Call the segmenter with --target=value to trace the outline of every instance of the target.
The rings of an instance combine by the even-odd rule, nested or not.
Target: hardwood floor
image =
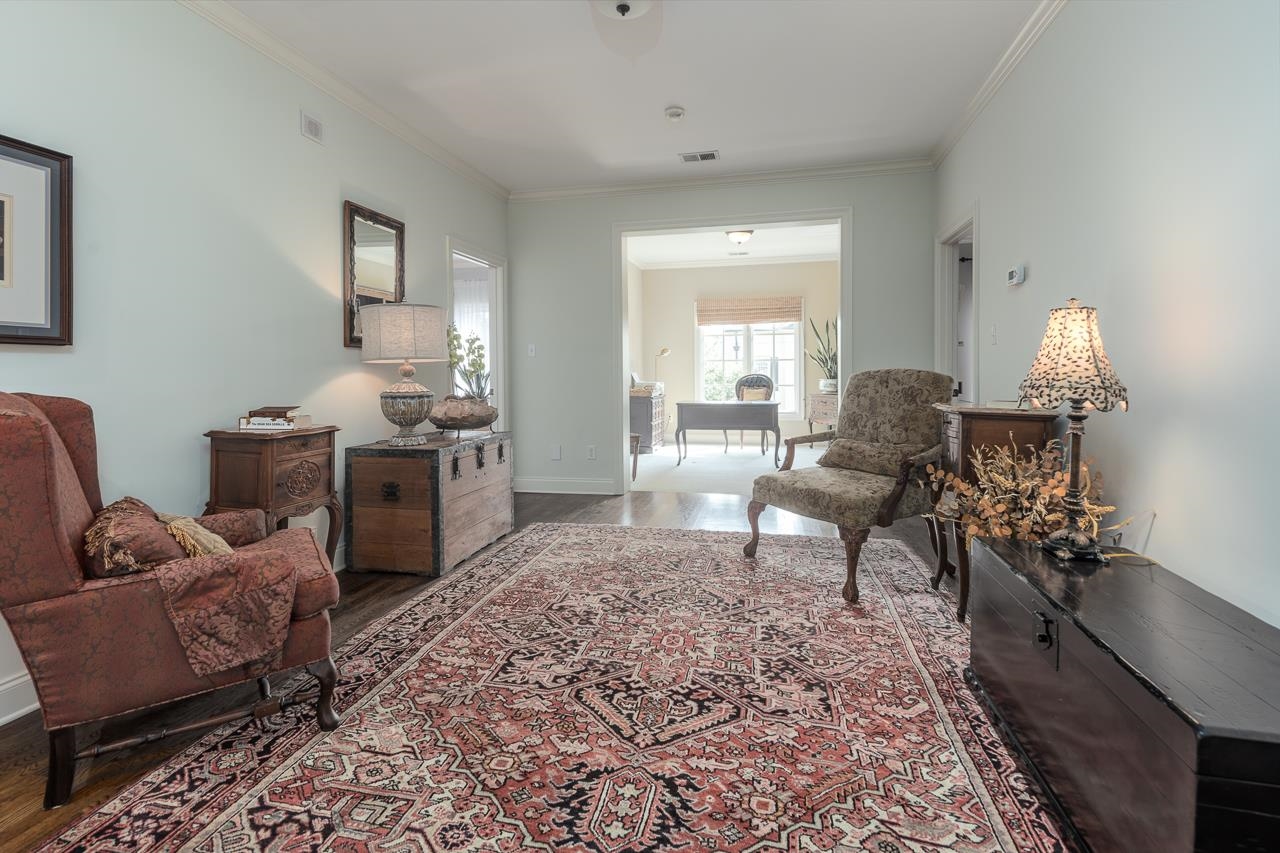
[[[136,748],[78,762],[74,795],[69,805],[48,812],[42,809],[48,742],[37,711],[0,727],[0,851],[24,851],[115,795],[122,788],[201,737],[203,732],[175,736]],[[516,495],[516,529],[537,522],[601,523],[691,529],[746,531],[746,497],[730,495],[636,492],[621,496],[525,494]],[[430,579],[411,575],[341,573],[341,602],[331,613],[335,649],[369,623],[429,586]],[[256,699],[256,686],[247,684],[96,726],[85,726],[78,734],[79,746],[182,723],[249,705]],[[760,518],[761,532],[835,536],[834,526],[769,508]],[[872,536],[903,539],[928,561],[932,559],[926,528],[920,518],[900,521],[892,529],[876,530]]]

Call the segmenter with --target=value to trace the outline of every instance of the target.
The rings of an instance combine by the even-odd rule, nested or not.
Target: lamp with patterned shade
[[[429,436],[416,432],[416,427],[426,420],[431,410],[434,393],[413,379],[415,372],[412,362],[447,362],[444,311],[438,306],[397,303],[382,303],[363,306],[360,310],[362,326],[362,361],[370,363],[400,363],[400,381],[391,385],[381,393],[381,407],[385,418],[400,429],[388,442],[393,446],[412,446],[425,443]]]
[[[1044,539],[1043,547],[1061,559],[1077,559],[1107,562],[1095,538],[1079,523],[1086,517],[1081,486],[1081,448],[1084,432],[1083,423],[1090,408],[1108,412],[1117,406],[1124,410],[1128,408],[1127,389],[1120,383],[1105,351],[1100,333],[1096,308],[1082,306],[1072,297],[1066,307],[1052,309],[1039,351],[1033,364],[1019,387],[1021,398],[1036,407],[1057,408],[1064,403],[1070,403],[1068,437],[1069,467],[1068,491],[1064,499],[1067,515],[1067,525]]]

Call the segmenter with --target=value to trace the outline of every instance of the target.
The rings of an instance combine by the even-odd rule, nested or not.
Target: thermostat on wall
[[[1025,282],[1026,273],[1024,265],[1018,265],[1008,270],[1008,286],[1013,286],[1020,285]]]

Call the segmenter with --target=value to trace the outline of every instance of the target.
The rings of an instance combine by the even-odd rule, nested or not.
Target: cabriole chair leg
[[[767,504],[753,500],[748,504],[747,516],[752,534],[752,539],[743,547],[743,552],[746,557],[754,557],[757,550],[759,539],[759,529],[758,520],[761,513],[766,508]]]
[[[74,726],[49,732],[49,766],[44,805],[45,810],[63,806],[69,801],[74,781],[76,744]]]
[[[330,657],[306,666],[307,671],[315,677],[319,683],[320,689],[316,705],[317,718],[320,729],[324,731],[333,731],[340,725],[340,718],[331,706],[338,675],[337,668]]]
[[[862,546],[870,535],[870,529],[854,529],[838,526],[839,534],[845,545],[846,554],[847,578],[842,593],[843,598],[852,603],[857,603],[859,599],[859,592],[857,584],[857,568]]]

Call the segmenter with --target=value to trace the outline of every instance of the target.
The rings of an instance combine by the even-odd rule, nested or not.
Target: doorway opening
[[[935,293],[935,355],[936,369],[953,377],[953,396],[957,402],[979,403],[978,354],[979,317],[978,260],[975,213],[939,237],[936,248],[937,262]]]
[[[621,235],[624,301],[622,346],[626,394],[626,447],[636,441],[636,453],[628,456],[626,480],[630,490],[750,495],[754,478],[774,469],[785,453],[781,440],[818,431],[834,421],[835,393],[846,367],[839,354],[851,347],[841,333],[845,312],[842,268],[843,224],[839,217],[804,220],[752,221],[626,232]],[[824,446],[798,447],[795,466],[814,465]],[[829,347],[831,374],[813,358]]]
[[[503,413],[506,409],[505,294],[505,260],[450,237],[447,241],[450,286],[448,311],[449,323],[455,327],[462,341],[462,349],[482,354],[487,372],[491,403],[499,412],[498,421],[492,426],[496,430],[504,429]],[[461,393],[461,389],[453,388],[450,393]],[[451,374],[451,383],[457,378]]]

